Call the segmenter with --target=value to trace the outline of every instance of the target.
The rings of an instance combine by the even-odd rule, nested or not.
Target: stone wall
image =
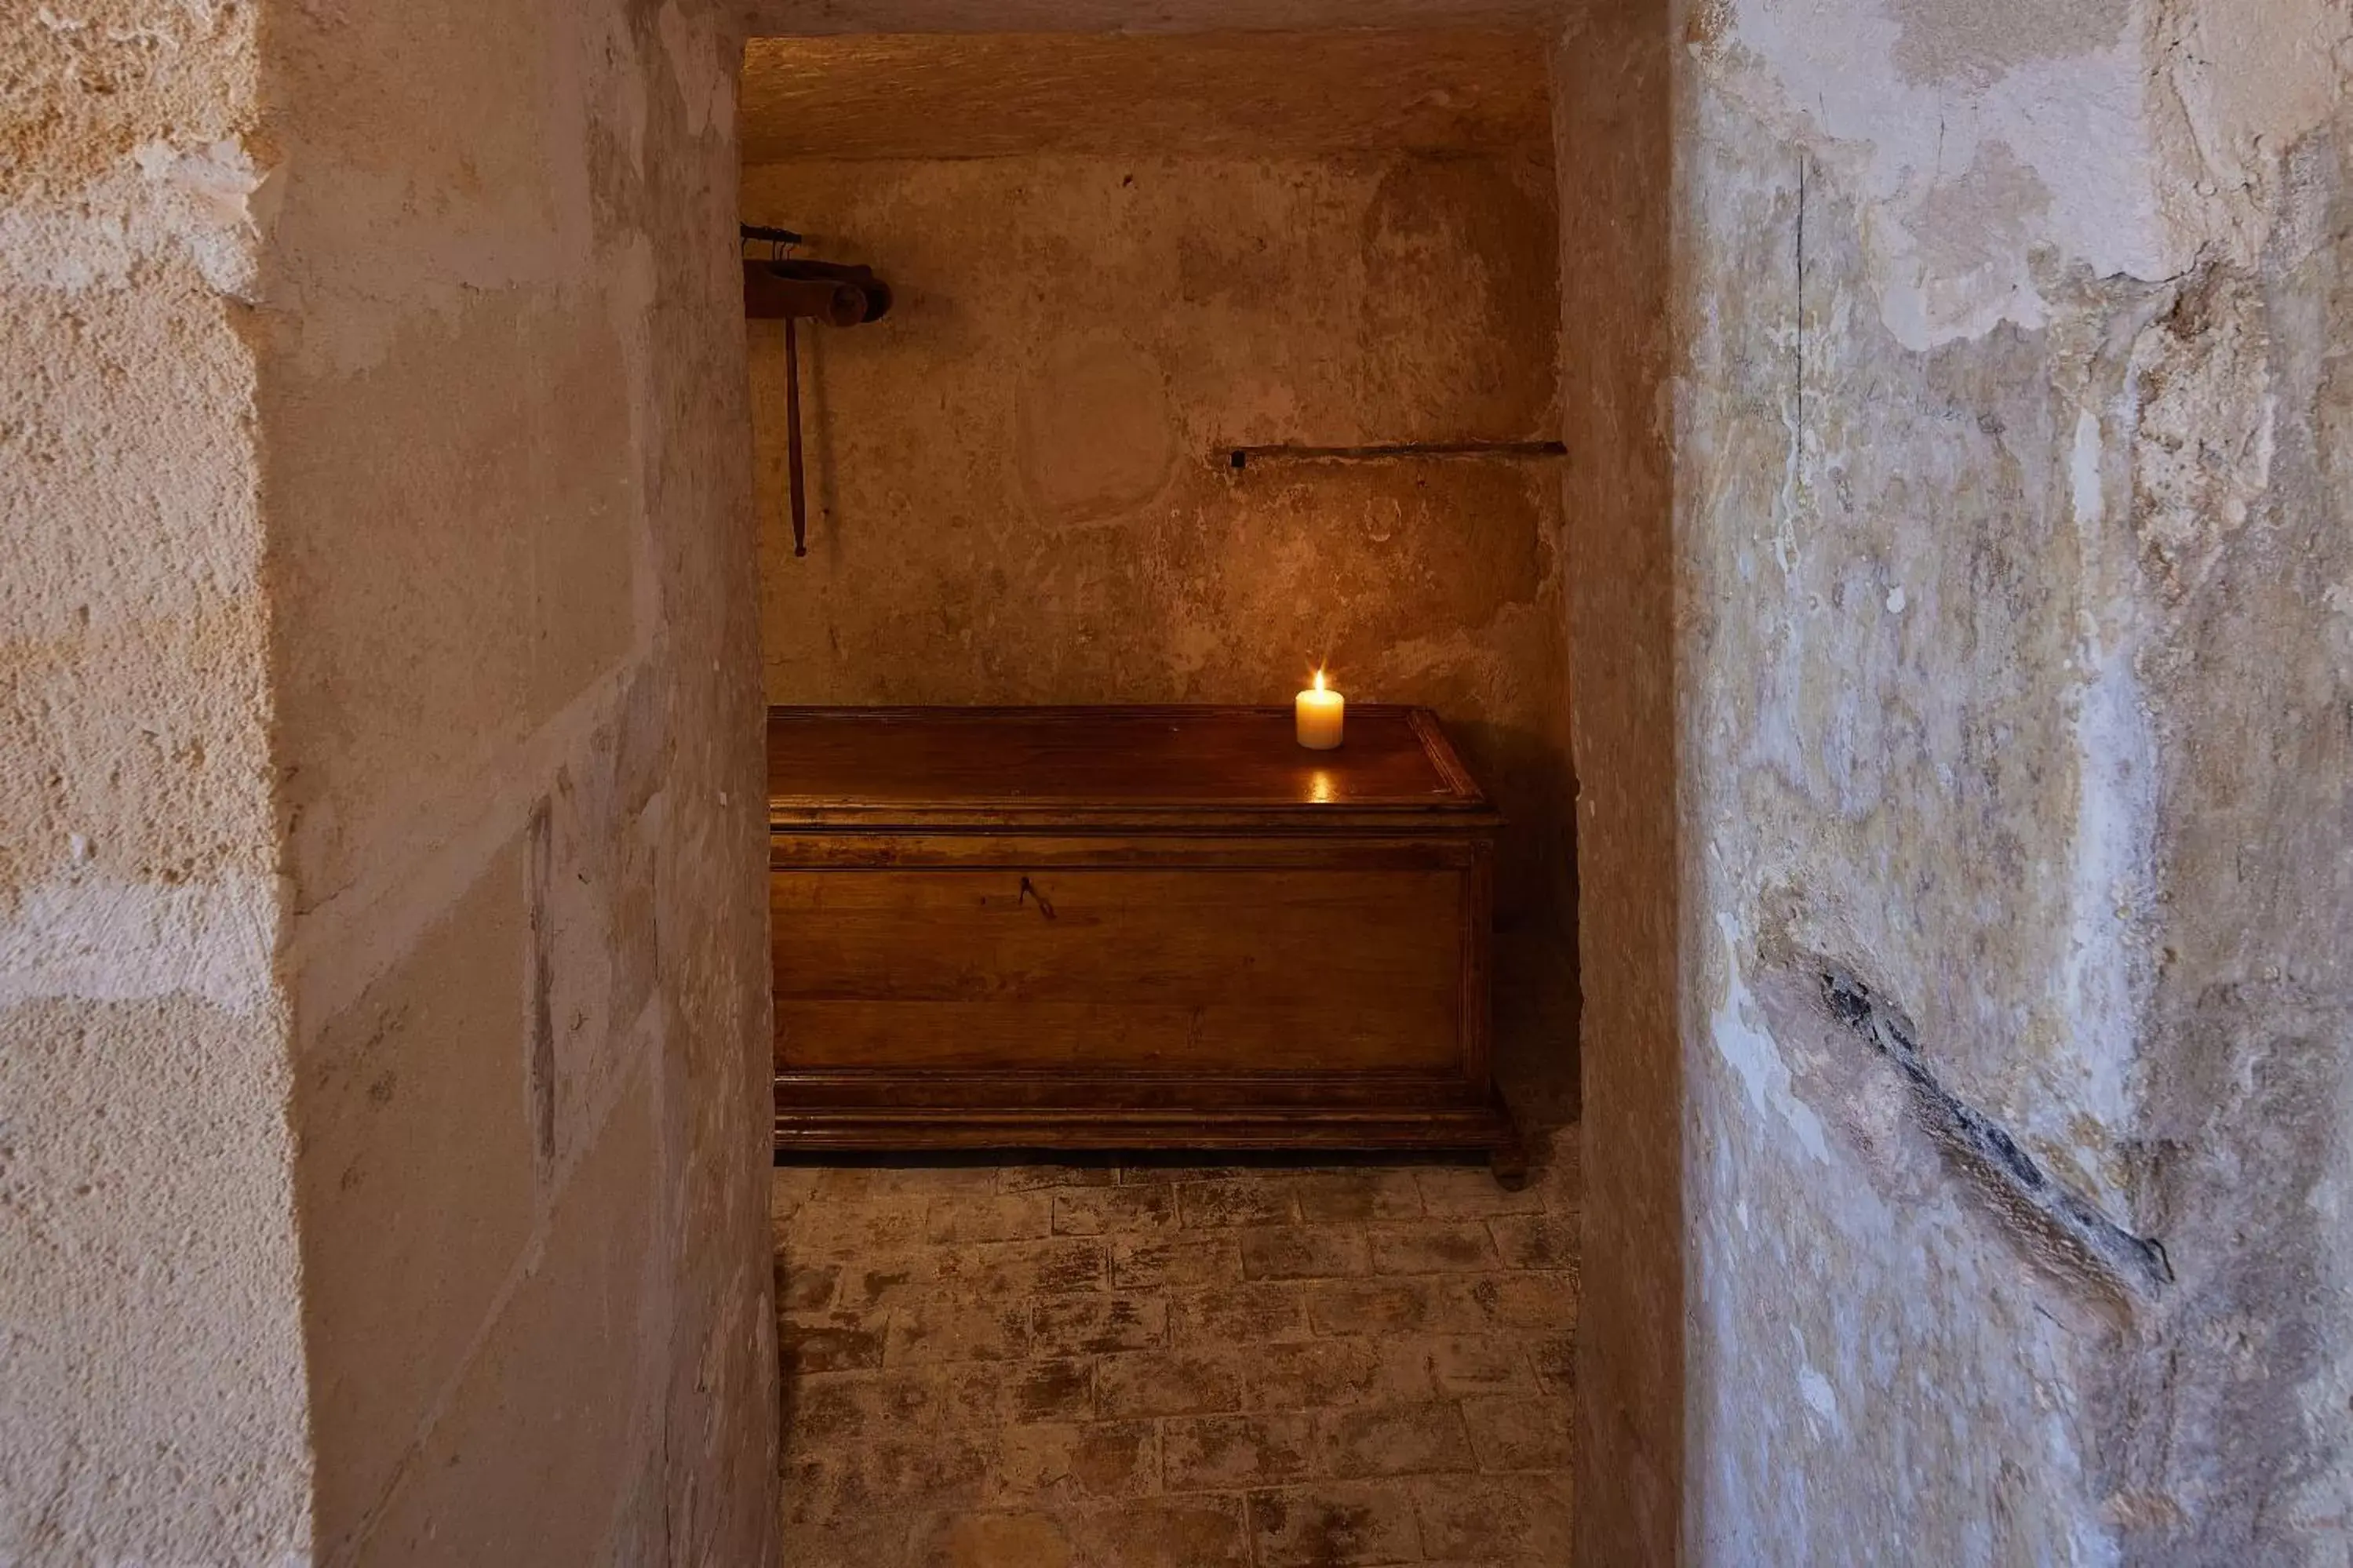
[[[1573,701],[1581,982],[1582,1139],[1588,1189],[1577,1368],[1579,1562],[1616,1564],[1673,1561],[1682,1461],[1683,1371],[1680,1183],[1683,1121],[1677,1025],[1678,964],[1683,936],[1677,847],[1688,827],[1680,809],[1675,714],[1677,575],[1672,534],[1669,336],[1671,138],[1666,21],[1662,0],[1591,5],[1566,29],[1554,54],[1552,89],[1561,193],[1564,493],[1571,562],[1568,630]]]
[[[767,1045],[756,599],[734,214],[733,42],[702,7],[495,5],[50,6],[5,41],[10,140],[0,266],[9,314],[0,491],[11,560],[0,618],[0,1557],[24,1562],[765,1561],[775,1529],[775,1355],[765,1239]]]
[[[2341,1562],[2347,1550],[2348,1300],[2342,1268],[2353,875],[2342,849],[2353,816],[2348,453],[2348,20],[2341,6],[2150,5],[1945,6],[1849,0],[1807,18],[1741,1],[1687,9],[1677,126],[1677,513],[1687,1085],[1685,1547],[1697,1561]]]
[[[766,1025],[760,710],[733,183],[734,47],[700,7],[448,3],[424,7],[290,7],[269,63],[269,127],[283,164],[260,402],[272,539],[300,1166],[322,1555],[353,1561],[757,1561],[773,1525],[774,1333],[764,1302]]]
[[[263,518],[255,426],[257,356],[243,331],[269,194],[257,166],[258,53],[252,12],[97,3],[17,11],[0,39],[0,1561],[290,1562],[308,1548],[309,1458],[288,1089],[288,1005],[272,963],[280,927]]]
[[[1529,155],[1048,155],[767,163],[745,171],[744,216],[807,232],[814,254],[874,264],[897,293],[892,315],[871,326],[803,329],[811,553],[790,552],[781,325],[754,323],[751,354],[762,533],[767,691],[776,702],[1285,702],[1321,659],[1353,697],[1435,706],[1514,817],[1512,911],[1547,909],[1567,857],[1560,492],[1553,464],[1493,459],[1228,465],[1235,444],[1541,439],[1556,428],[1553,174]]]

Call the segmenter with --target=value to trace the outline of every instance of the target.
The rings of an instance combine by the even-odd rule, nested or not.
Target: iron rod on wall
[[[1451,441],[1340,446],[1269,445],[1234,447],[1227,450],[1229,467],[1240,471],[1251,461],[1273,459],[1339,461],[1380,460],[1419,458],[1535,459],[1566,457],[1567,447],[1560,441]]]

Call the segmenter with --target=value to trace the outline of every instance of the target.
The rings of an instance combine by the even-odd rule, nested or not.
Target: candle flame
[[[1325,689],[1325,678],[1324,670],[1319,668],[1314,673],[1313,679],[1313,689],[1320,692]]]

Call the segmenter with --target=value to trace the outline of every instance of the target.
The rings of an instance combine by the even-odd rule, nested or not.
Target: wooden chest
[[[1486,1147],[1509,1152],[1488,1073],[1490,912],[1495,814],[1427,710],[1352,705],[1343,748],[1320,753],[1295,745],[1289,710],[1211,708],[770,710],[769,729],[776,1137],[779,1149]]]

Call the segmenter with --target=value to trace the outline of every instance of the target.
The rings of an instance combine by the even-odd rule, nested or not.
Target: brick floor
[[[774,1221],[785,1376],[784,1563],[796,1567],[1189,1568],[1409,1563],[1559,1567],[1569,1557],[1571,1348],[1576,1326],[1578,1182],[1574,1129],[1554,1136],[1528,1189],[1504,1193],[1480,1166],[980,1166],[783,1168],[776,1173]]]

